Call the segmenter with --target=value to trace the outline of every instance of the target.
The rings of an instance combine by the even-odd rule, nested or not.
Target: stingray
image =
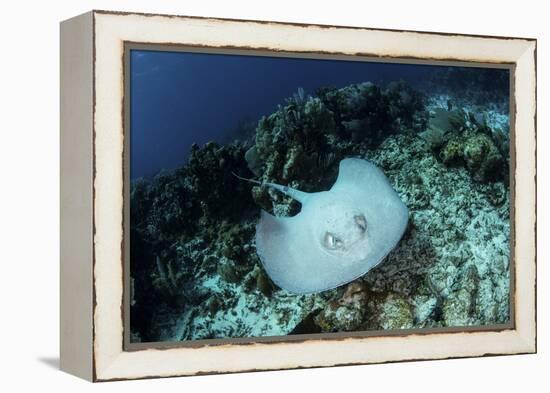
[[[401,239],[408,222],[408,210],[380,169],[368,161],[356,158],[347,158],[340,162],[337,180],[329,191],[308,193],[274,183],[262,183],[300,202],[301,212],[291,217],[276,217],[262,210],[260,220],[256,227],[256,242],[257,252],[268,275],[276,285],[294,294],[316,293],[343,285],[365,274],[382,261]],[[257,180],[242,179],[260,184]]]

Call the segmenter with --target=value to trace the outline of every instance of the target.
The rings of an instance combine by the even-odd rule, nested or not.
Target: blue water
[[[130,104],[131,162],[131,178],[151,177],[163,169],[172,169],[186,163],[192,142],[201,145],[209,141],[224,143],[246,136],[238,133],[239,127],[246,123],[251,128],[263,116],[271,113],[300,87],[308,94],[314,94],[319,87],[341,87],[354,83],[369,81],[382,85],[393,80],[404,80],[414,86],[429,77],[437,66],[396,64],[333,60],[296,59],[292,58],[136,50],[131,50]]]

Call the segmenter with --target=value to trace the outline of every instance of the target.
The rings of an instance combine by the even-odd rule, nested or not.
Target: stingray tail
[[[261,187],[262,183],[260,181],[252,179],[245,178],[238,175],[234,172],[231,173],[237,178],[241,180],[249,182],[260,185]]]
[[[309,194],[293,188],[287,186],[283,186],[275,183],[265,183],[266,185],[267,186],[272,188],[286,195],[303,204],[307,198]]]
[[[234,176],[241,180],[253,183],[262,186],[266,186],[274,189],[296,200],[302,204],[307,198],[309,194],[293,188],[286,186],[284,186],[274,183],[267,182],[263,183],[257,180],[244,178],[232,172]]]

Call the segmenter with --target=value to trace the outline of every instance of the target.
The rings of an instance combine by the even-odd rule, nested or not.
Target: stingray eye
[[[366,231],[367,227],[367,223],[364,215],[355,215],[354,218],[356,224],[363,233]]]
[[[338,238],[331,233],[330,232],[326,232],[324,239],[324,244],[327,249],[333,250],[338,249],[343,247],[343,241]]]

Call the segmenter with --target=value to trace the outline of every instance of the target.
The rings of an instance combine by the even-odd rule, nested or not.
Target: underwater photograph
[[[353,58],[301,58],[282,55],[219,53],[140,47],[127,51],[127,110],[129,221],[126,238],[129,249],[128,271],[129,343],[177,342],[212,339],[275,337],[323,333],[399,331],[405,329],[459,328],[506,325],[511,319],[510,198],[510,68],[479,65],[441,65],[392,63]]]

